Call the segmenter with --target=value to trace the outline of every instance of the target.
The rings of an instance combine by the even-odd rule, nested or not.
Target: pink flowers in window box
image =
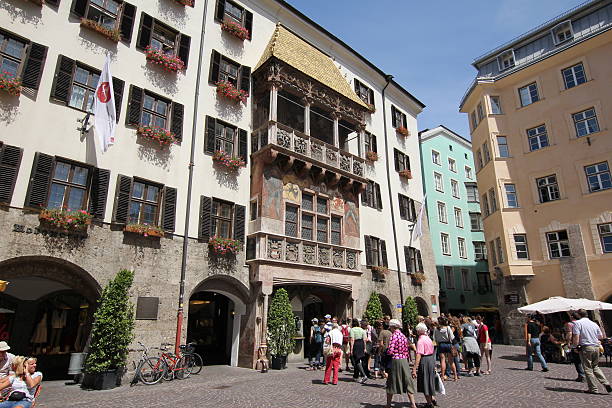
[[[96,21],[88,19],[82,18],[80,25],[83,27],[85,27],[97,32],[108,39],[116,43],[121,39],[121,32],[117,29],[109,29],[100,24]]]
[[[141,136],[159,143],[161,147],[167,146],[175,142],[176,140],[174,133],[168,130],[161,128],[153,126],[140,126],[137,130],[137,134]]]
[[[39,219],[43,227],[50,229],[58,230],[64,232],[84,232],[91,223],[93,216],[87,212],[83,210],[57,209],[43,209],[39,215]]]
[[[164,231],[159,227],[154,225],[144,224],[127,224],[122,231],[142,235],[145,237],[164,237]]]
[[[405,137],[409,136],[410,133],[408,129],[402,126],[401,126],[397,128],[396,129],[397,132]]]
[[[223,238],[214,236],[209,239],[209,251],[212,251],[214,254],[219,255],[235,254],[241,250],[242,244],[239,240],[228,238]]]
[[[232,35],[241,40],[250,39],[250,34],[248,30],[240,24],[234,21],[224,21],[221,25],[221,29],[226,32]]]
[[[184,6],[187,6],[194,7],[194,0],[174,0],[178,3]]]
[[[0,90],[2,90],[13,96],[19,96],[21,92],[22,83],[21,79],[15,76],[8,72],[4,72],[0,74]]]
[[[399,170],[399,175],[404,178],[408,179],[412,179],[412,175],[411,170],[401,170],[400,172]]]
[[[226,98],[232,100],[236,102],[241,102],[246,104],[247,99],[249,95],[246,91],[237,89],[232,83],[228,81],[223,80],[216,82],[217,90],[216,89],[217,94]]]
[[[148,46],[145,48],[146,56],[147,61],[160,66],[166,71],[171,72],[175,72],[186,69],[185,68],[184,62],[177,56],[173,54],[166,54],[161,50]]]
[[[377,152],[371,151],[367,151],[366,154],[366,159],[371,162],[377,161],[378,160],[378,156]]]
[[[246,165],[245,161],[240,157],[234,157],[223,151],[215,151],[213,155],[213,160],[220,165],[221,165],[232,171],[235,171]]]
[[[425,280],[426,282],[426,277],[424,273],[421,271],[411,274],[412,283],[416,285],[421,285]]]

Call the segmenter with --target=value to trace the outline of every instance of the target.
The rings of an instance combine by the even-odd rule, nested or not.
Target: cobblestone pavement
[[[182,407],[281,407],[286,408],[303,407],[385,407],[384,380],[372,380],[363,385],[353,382],[350,373],[340,373],[339,386],[322,385],[323,371],[310,372],[297,365],[290,365],[288,369],[264,374],[252,370],[222,366],[207,367],[198,375],[185,380],[148,386],[140,384],[133,387],[123,387],[107,391],[84,391],[76,386],[68,386],[58,381],[45,383],[36,408],[67,407]],[[494,369],[492,375],[477,377],[463,377],[456,383],[446,382],[447,396],[438,396],[439,407],[494,407],[498,408],[513,407],[612,407],[612,397],[600,386],[601,395],[582,394],[587,385],[574,382],[576,375],[573,365],[550,364],[550,371],[546,373],[541,372],[537,363],[533,372],[525,371],[526,364],[522,347],[496,346],[494,350]],[[395,407],[408,407],[407,398],[395,396]],[[608,365],[603,370],[608,379],[612,380],[612,368]],[[420,406],[425,402],[423,394],[417,394],[417,402]]]

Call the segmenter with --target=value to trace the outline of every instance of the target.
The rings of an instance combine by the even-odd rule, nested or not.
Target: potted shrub
[[[136,133],[140,136],[158,143],[162,147],[168,146],[176,141],[174,133],[166,129],[154,126],[138,126]]]
[[[85,27],[97,32],[108,39],[116,43],[121,39],[121,35],[119,29],[110,29],[100,24],[96,21],[90,19],[82,18],[80,24],[83,27]]]
[[[247,164],[245,162],[241,157],[234,157],[223,151],[215,151],[213,155],[213,161],[217,164],[227,169],[232,171],[236,171]]]
[[[214,236],[209,239],[209,251],[217,255],[234,255],[238,253],[241,249],[242,245],[241,241],[229,238],[223,238]]]
[[[97,309],[94,315],[94,321],[91,334],[91,340],[85,364],[85,373],[87,378],[83,382],[83,388],[108,389],[116,387],[119,382],[117,376],[122,374],[125,368],[128,354],[128,347],[133,339],[134,319],[134,306],[129,298],[129,292],[134,279],[134,271],[123,269],[105,287],[99,300]]]
[[[401,127],[396,128],[397,133],[398,133],[405,137],[409,136],[409,132],[408,129],[403,126],[399,126]]]
[[[378,160],[378,156],[377,152],[371,151],[367,151],[366,154],[366,159],[371,162],[374,162]]]
[[[363,317],[368,320],[368,321],[372,326],[376,320],[383,320],[383,314],[381,302],[379,296],[376,292],[372,292],[368,301]]]
[[[228,81],[223,80],[216,82],[217,90],[216,88],[217,95],[224,97],[232,101],[237,102],[241,102],[245,104],[249,95],[246,91],[237,89],[232,83]]]
[[[84,210],[73,210],[60,208],[62,209],[44,209],[40,211],[39,218],[42,229],[68,233],[86,233],[88,225],[90,225],[93,216]]]
[[[165,53],[161,50],[150,46],[147,46],[145,50],[146,56],[146,60],[151,63],[161,66],[165,71],[172,72],[176,72],[182,70],[184,70],[185,66],[184,62],[175,54],[171,54]]]
[[[412,175],[411,170],[404,169],[406,170],[401,170],[399,173],[400,176],[406,179],[412,179]]]
[[[271,356],[271,369],[277,369],[285,368],[287,356],[293,349],[295,345],[295,323],[294,316],[286,289],[280,288],[274,294],[270,303],[268,311],[267,330],[267,343],[269,352]]]
[[[246,39],[249,39],[250,35],[249,31],[239,23],[234,21],[224,21],[221,25],[221,29],[226,32],[243,41]]]
[[[133,223],[131,224],[126,224],[123,230],[125,232],[141,235],[145,237],[164,237],[164,231],[159,227],[154,225]]]
[[[21,78],[15,76],[7,72],[2,72],[0,75],[0,90],[6,92],[10,95],[15,96],[19,96],[21,92],[22,83]]]
[[[418,322],[418,310],[416,302],[414,298],[409,295],[406,299],[402,309],[402,321],[405,329],[409,327],[414,328]]]

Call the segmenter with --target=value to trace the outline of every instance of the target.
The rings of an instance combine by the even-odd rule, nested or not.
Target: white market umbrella
[[[556,296],[545,300],[518,308],[518,312],[525,314],[537,313],[546,314],[582,309],[589,310],[612,310],[612,304],[582,298],[578,299],[572,299]]]

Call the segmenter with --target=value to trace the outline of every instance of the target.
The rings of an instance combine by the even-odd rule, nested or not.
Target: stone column
[[[273,121],[277,121],[278,95],[278,86],[274,84],[270,86],[270,98],[269,115],[269,119]]]
[[[340,116],[338,112],[332,112],[331,117],[332,117],[334,122],[333,129],[333,146],[340,148],[339,147],[339,120]]]
[[[241,314],[235,313],[233,320],[232,336],[231,355],[230,365],[233,367],[238,367],[239,348],[240,330],[241,318]]]
[[[569,257],[560,259],[560,270],[565,291],[565,296],[569,298],[582,298],[593,299],[594,296],[587,257],[585,250],[581,229],[579,224],[575,224],[567,227],[571,256]]]
[[[365,131],[366,127],[365,123],[359,123],[356,127],[356,131],[358,134],[358,153],[357,155],[362,158],[365,158],[366,153],[364,144],[365,142]]]
[[[310,135],[310,109],[312,101],[311,98],[307,97],[303,97],[302,100],[304,104],[305,108],[304,113],[304,130],[303,130],[306,135]]]

